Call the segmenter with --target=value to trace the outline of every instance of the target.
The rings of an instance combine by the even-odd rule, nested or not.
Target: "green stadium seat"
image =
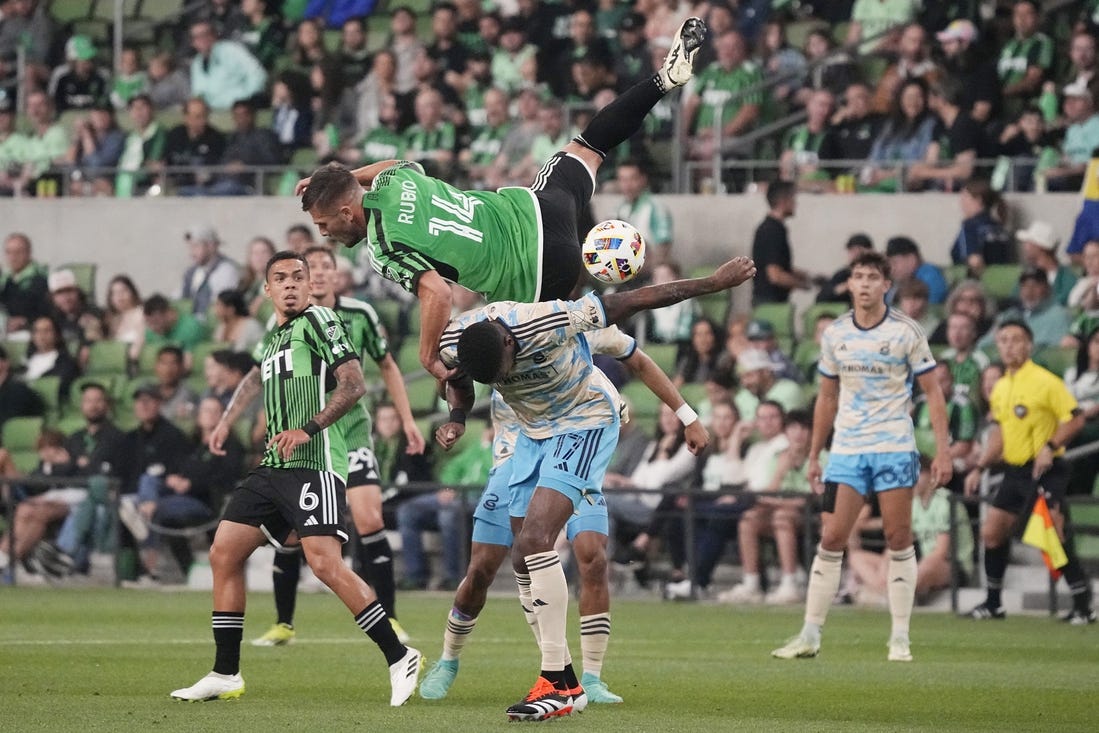
[[[802,338],[811,341],[816,327],[816,320],[823,314],[829,314],[837,316],[851,309],[849,303],[829,303],[815,303],[807,308],[802,317]]]
[[[825,22],[815,19],[808,19],[793,21],[786,25],[786,38],[787,42],[792,48],[799,49],[804,48],[805,42],[811,32],[818,29],[827,30],[828,26]]]
[[[765,321],[771,324],[776,338],[780,343],[785,339],[792,341],[796,336],[794,326],[794,306],[789,303],[766,303],[754,307],[752,313],[752,319]]]
[[[419,359],[419,344],[414,340],[408,340],[402,347],[399,353],[394,355],[401,373],[406,376],[425,373]]]
[[[7,419],[0,433],[0,441],[5,449],[13,453],[17,451],[35,451],[38,438],[46,421],[41,417],[16,417]]]
[[[670,376],[674,374],[676,367],[676,355],[679,348],[677,344],[666,344],[650,343],[645,345],[644,351],[664,372]]]
[[[18,371],[24,368],[26,364],[26,356],[29,345],[29,341],[19,340],[3,340],[2,345],[7,354],[10,365],[13,371]]]
[[[704,384],[688,383],[680,386],[679,391],[685,402],[693,408],[697,410],[702,403],[708,398]]]
[[[622,396],[629,401],[631,408],[630,415],[632,420],[640,423],[651,424],[658,414],[661,402],[643,382],[636,378],[624,385],[621,391]]]
[[[727,319],[730,308],[730,297],[728,292],[721,292],[699,297],[695,299],[701,309],[703,316],[717,325],[719,329],[723,329]]]
[[[948,286],[952,287],[966,278],[968,273],[968,266],[965,264],[959,264],[941,268]]]
[[[50,420],[56,419],[61,414],[60,386],[60,376],[44,376],[27,382],[28,386],[40,396],[46,406],[47,413],[46,417]]]
[[[84,371],[85,375],[93,376],[100,375],[110,375],[125,376],[128,368],[128,344],[116,341],[96,341],[89,346],[88,359]]]
[[[418,415],[431,414],[442,408],[444,404],[438,395],[437,381],[425,372],[420,376],[405,379],[405,384],[413,414]]]
[[[818,360],[820,355],[820,348],[816,343],[810,340],[800,341],[794,351],[793,358],[793,362],[800,372],[804,374],[807,378],[811,376],[810,371]]]
[[[140,18],[155,22],[174,21],[181,15],[185,0],[141,0],[137,10]]]
[[[125,374],[114,375],[112,374],[102,374],[98,375],[86,375],[76,378],[73,382],[70,391],[70,402],[74,407],[79,405],[79,396],[85,385],[90,383],[99,385],[106,389],[112,400],[117,400],[120,384],[126,381]],[[74,413],[79,410],[73,410]]]
[[[137,374],[141,376],[152,377],[155,373],[155,367],[158,356],[158,353],[163,344],[145,344],[140,351],[137,362]]]
[[[113,23],[115,16],[115,0],[98,0],[92,3],[93,7],[92,12],[93,17],[102,20]],[[123,19],[132,19],[137,17],[137,12],[139,4],[142,0],[123,0],[122,15]]]
[[[56,22],[60,25],[65,25],[73,21],[90,18],[93,8],[94,3],[88,2],[88,0],[52,0],[49,6],[49,13]]]
[[[1017,264],[993,264],[986,267],[981,276],[980,281],[989,296],[998,301],[1004,301],[1010,298],[1018,285],[1018,279],[1023,267]]]
[[[1066,370],[1076,363],[1077,349],[1070,347],[1048,346],[1037,349],[1033,357],[1034,361],[1059,377],[1063,377]]]

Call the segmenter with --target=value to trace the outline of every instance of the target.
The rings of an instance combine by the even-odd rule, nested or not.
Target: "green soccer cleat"
[[[781,647],[772,651],[771,655],[776,658],[783,659],[810,658],[818,655],[820,647],[819,641],[814,642],[799,634]]]
[[[296,633],[291,625],[284,623],[277,623],[270,628],[267,632],[260,637],[252,641],[252,645],[262,647],[269,647],[287,645],[293,643]]]
[[[605,682],[599,677],[593,674],[585,672],[582,676],[581,680],[581,684],[588,697],[589,702],[593,703],[610,704],[617,704],[623,702],[623,698],[609,690]]]
[[[436,662],[420,684],[419,688],[420,696],[425,699],[434,700],[445,698],[458,673],[459,659],[447,660],[440,659]]]

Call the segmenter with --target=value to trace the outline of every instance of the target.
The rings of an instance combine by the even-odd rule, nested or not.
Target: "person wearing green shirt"
[[[11,196],[20,184],[19,177],[24,159],[26,144],[26,137],[15,131],[15,117],[13,101],[8,97],[1,97],[0,102],[0,195]]]
[[[684,127],[691,132],[690,148],[693,159],[707,159],[721,151],[718,147],[751,129],[760,118],[763,101],[763,77],[760,68],[748,59],[748,46],[742,35],[730,29],[713,41],[717,59],[698,75],[684,93],[683,114]]]
[[[167,135],[165,129],[156,121],[152,99],[143,93],[131,98],[128,105],[131,122],[131,129],[125,140],[123,151],[118,163],[119,172],[116,177],[115,186],[115,196],[121,198],[126,198],[145,192],[152,183],[153,177],[147,171],[151,166],[163,161]]]
[[[647,113],[673,88],[686,84],[693,75],[693,63],[705,35],[705,24],[696,17],[683,22],[662,67],[652,77],[631,87],[595,115],[583,132],[550,158],[528,188],[503,188],[497,192],[463,191],[424,174],[422,167],[410,161],[388,160],[351,171],[332,163],[299,182],[295,191],[302,195],[302,209],[310,214],[321,234],[350,247],[367,238],[376,271],[418,296],[421,303],[420,362],[437,379],[454,375],[439,359],[439,339],[451,315],[452,299],[449,280],[481,294],[489,301],[509,300],[530,303],[565,298],[574,287],[582,270],[578,218],[594,192],[596,173],[608,152],[638,131]]]
[[[187,368],[191,369],[193,349],[200,343],[208,339],[208,329],[190,313],[182,313],[162,295],[156,294],[146,300],[143,307],[146,325],[145,345],[176,345],[185,352],[185,361]]]
[[[828,89],[820,89],[812,92],[806,105],[807,121],[788,130],[783,142],[783,151],[780,157],[780,169],[784,180],[797,181],[801,190],[810,190],[820,192],[831,188],[829,174],[819,168],[819,150],[829,127],[829,122],[835,106],[835,97]]]
[[[26,100],[26,113],[31,129],[26,141],[23,158],[25,163],[24,176],[28,178],[36,178],[46,172],[55,162],[62,163],[69,149],[69,137],[62,125],[55,122],[54,103],[45,92],[35,91],[28,94]]]
[[[1051,73],[1053,64],[1053,41],[1039,30],[1039,8],[1036,0],[1017,0],[1012,8],[1013,37],[1003,46],[997,62],[997,70],[1001,83],[1005,111],[1010,119],[1015,117],[1028,102],[1039,95],[1043,81]]]
[[[409,159],[420,163],[425,169],[433,174],[447,176],[451,170],[454,161],[456,144],[456,131],[454,125],[443,118],[443,97],[437,90],[429,88],[419,92],[415,99],[415,112],[416,122],[405,131],[405,156]]]
[[[955,473],[960,479],[968,468],[967,460],[976,439],[981,416],[979,411],[971,398],[955,391],[951,365],[941,360],[935,367],[935,375],[946,398],[950,454],[955,466]],[[926,456],[934,457],[935,453],[934,431],[931,423],[929,406],[926,395],[921,395],[916,401],[913,410],[913,420],[917,449]]]
[[[618,163],[616,175],[619,193],[624,197],[615,214],[615,218],[628,222],[637,228],[649,248],[648,255],[657,263],[668,261],[670,248],[673,238],[673,222],[671,214],[667,207],[653,198],[647,173],[639,161],[630,159]]]
[[[921,5],[921,0],[856,0],[851,10],[851,21],[844,45],[849,48],[858,45],[860,54],[893,50],[898,42],[901,26],[916,19]]]
[[[754,415],[760,403],[766,401],[776,402],[787,412],[805,406],[805,398],[802,388],[793,380],[777,377],[774,370],[774,364],[766,352],[760,349],[750,349],[743,352],[737,360],[737,373],[741,386],[734,398],[734,403],[741,415]]]
[[[490,88],[483,94],[484,112],[484,124],[474,128],[474,136],[468,148],[460,153],[459,160],[468,173],[470,184],[473,188],[489,188],[486,182],[489,171],[499,156],[506,138],[513,126],[508,113],[508,99],[506,94],[497,88]]]

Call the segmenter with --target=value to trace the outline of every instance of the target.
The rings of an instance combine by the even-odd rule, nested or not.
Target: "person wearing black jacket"
[[[7,351],[4,347],[0,345],[0,428],[9,418],[29,416],[42,416],[45,411],[45,406],[40,396],[32,390],[23,382],[13,377],[11,373],[11,365]]]

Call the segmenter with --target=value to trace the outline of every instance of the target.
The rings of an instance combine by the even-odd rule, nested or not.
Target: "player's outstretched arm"
[[[400,161],[395,160],[387,160],[371,164],[352,170],[351,173],[360,185],[369,188],[373,180],[381,171],[394,165]],[[309,185],[312,177],[307,177],[299,180],[295,186],[295,196],[301,196]]]
[[[415,422],[411,409],[410,403],[404,381],[398,365],[393,358],[392,354],[387,353],[378,364],[383,382],[390,398],[402,421],[402,427],[409,442],[405,453],[412,454],[422,454],[426,446],[424,438]]]
[[[240,383],[235,391],[218,424],[212,432],[208,440],[208,446],[214,455],[225,455],[223,445],[229,434],[234,423],[259,394],[262,388],[262,382],[259,367],[253,367]]]
[[[435,270],[428,270],[420,275],[416,284],[416,293],[420,303],[420,361],[424,368],[436,379],[445,380],[453,376],[455,372],[444,365],[439,358],[439,341],[451,317],[452,295],[449,284]]]
[[[686,440],[690,451],[695,455],[700,455],[709,443],[709,435],[694,411],[684,400],[666,373],[645,353],[638,347],[624,362],[633,376],[640,379],[661,401],[673,410],[684,424]]]
[[[602,299],[606,313],[607,324],[621,324],[639,312],[672,305],[692,298],[725,290],[737,286],[754,277],[756,270],[754,262],[748,257],[736,257],[723,264],[711,275],[703,278],[685,279],[657,285],[651,285],[633,290],[605,295]]]

